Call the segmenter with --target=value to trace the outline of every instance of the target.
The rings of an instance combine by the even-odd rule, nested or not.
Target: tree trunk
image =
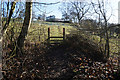
[[[109,39],[108,32],[105,34],[107,34],[106,37],[107,37],[106,41],[107,53],[107,57],[108,59],[110,55],[109,54]]]
[[[7,17],[8,17],[9,5],[9,0],[8,0],[7,7]]]
[[[12,2],[12,4],[11,9],[9,15],[9,16],[2,30],[2,33],[4,33],[4,32],[8,26],[10,22],[12,15],[15,9],[16,1]],[[3,12],[4,12],[4,11],[3,10]]]
[[[4,1],[3,3],[3,19],[4,17]]]
[[[105,18],[105,29],[106,33],[105,31],[106,35],[106,39],[105,48],[105,53],[107,58],[109,58],[109,37],[107,29],[107,22]]]
[[[119,39],[120,35],[120,33],[118,37],[117,39],[118,39],[117,43],[118,47],[118,70],[120,73],[120,37]]]
[[[28,32],[28,29],[31,23],[32,11],[32,2],[26,2],[25,16],[23,26],[19,36],[17,40],[17,46],[19,49],[23,49],[22,48],[24,45],[25,38]]]

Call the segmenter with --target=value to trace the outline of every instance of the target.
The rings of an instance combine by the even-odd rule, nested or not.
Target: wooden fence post
[[[50,28],[48,28],[48,43],[50,43]]]
[[[63,28],[63,40],[65,40],[65,28]]]

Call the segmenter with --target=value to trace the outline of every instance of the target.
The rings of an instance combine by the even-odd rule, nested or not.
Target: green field
[[[50,25],[49,26],[50,22],[45,22],[48,24],[45,24],[41,23],[43,24],[37,23],[32,23],[29,29],[27,38],[26,39],[27,41],[34,42],[39,42],[40,43],[45,41],[46,39],[47,41],[48,35],[48,28],[50,28],[50,36],[63,36],[63,28],[65,28],[65,33],[66,35],[71,33],[70,32],[70,31],[76,29],[74,28],[68,24],[66,23],[63,24],[65,25],[61,25],[62,24],[64,23],[58,23],[56,24],[60,24],[58,25],[53,24],[55,25]]]
[[[30,27],[28,31],[28,36],[27,34],[26,41],[24,42],[39,43],[44,43],[44,40],[45,42],[48,38],[48,28],[50,28],[50,36],[63,36],[63,28],[65,28],[65,35],[72,34],[74,33],[72,32],[78,33],[76,32],[76,28],[75,28],[68,23],[62,23],[48,22],[44,22],[40,21],[38,22],[32,22]],[[8,42],[11,36],[12,31],[14,34],[12,37],[14,42],[14,40],[16,40],[21,30],[22,24],[22,23],[18,21],[12,22],[12,20],[8,28],[8,34],[6,38],[6,39]],[[119,50],[118,43],[119,45],[118,40],[120,39],[112,38],[110,40],[110,52],[113,56],[115,54],[113,53],[118,53]],[[100,37],[96,35],[92,35],[87,33],[88,34],[81,33],[83,32],[82,31],[79,33],[78,34],[82,35],[83,34],[84,37],[87,38],[88,38],[98,44],[99,47],[99,45]],[[104,46],[105,42],[104,38],[103,37],[101,45]]]

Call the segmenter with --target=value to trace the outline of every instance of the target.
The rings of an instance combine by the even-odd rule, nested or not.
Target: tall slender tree
[[[7,28],[8,27],[12,16],[15,9],[16,1],[17,0],[14,0],[12,3],[11,9],[9,15],[9,17],[8,17],[6,22],[2,30],[2,33],[4,33]],[[3,12],[4,12],[4,11],[3,10]]]
[[[99,14],[100,16],[101,14],[102,19],[103,17],[104,27],[105,41],[106,41],[105,45],[105,49],[104,52],[107,58],[109,58],[109,52],[110,54],[109,45],[109,40],[108,27],[108,22],[112,15],[112,12],[108,18],[107,13],[106,6],[108,5],[105,5],[105,1],[103,0],[99,1],[101,0],[98,0],[97,3],[93,3],[92,1],[92,3],[95,13]],[[97,9],[96,11],[95,6],[96,4]],[[102,33],[103,35],[103,32]]]
[[[26,2],[25,16],[23,26],[19,36],[18,37],[17,42],[17,46],[19,49],[23,49],[22,48],[24,45],[25,38],[28,32],[29,27],[30,27],[32,15],[32,0],[30,2]]]
[[[8,0],[7,7],[7,17],[8,17],[9,5],[9,0]]]

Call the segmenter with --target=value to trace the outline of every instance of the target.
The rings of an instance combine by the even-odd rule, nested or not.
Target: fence
[[[63,36],[50,36],[50,28],[48,28],[48,44],[59,44],[65,40],[65,28],[63,28]],[[56,39],[62,38],[64,40],[50,40],[53,38],[58,38]],[[53,41],[53,43],[50,42]]]

